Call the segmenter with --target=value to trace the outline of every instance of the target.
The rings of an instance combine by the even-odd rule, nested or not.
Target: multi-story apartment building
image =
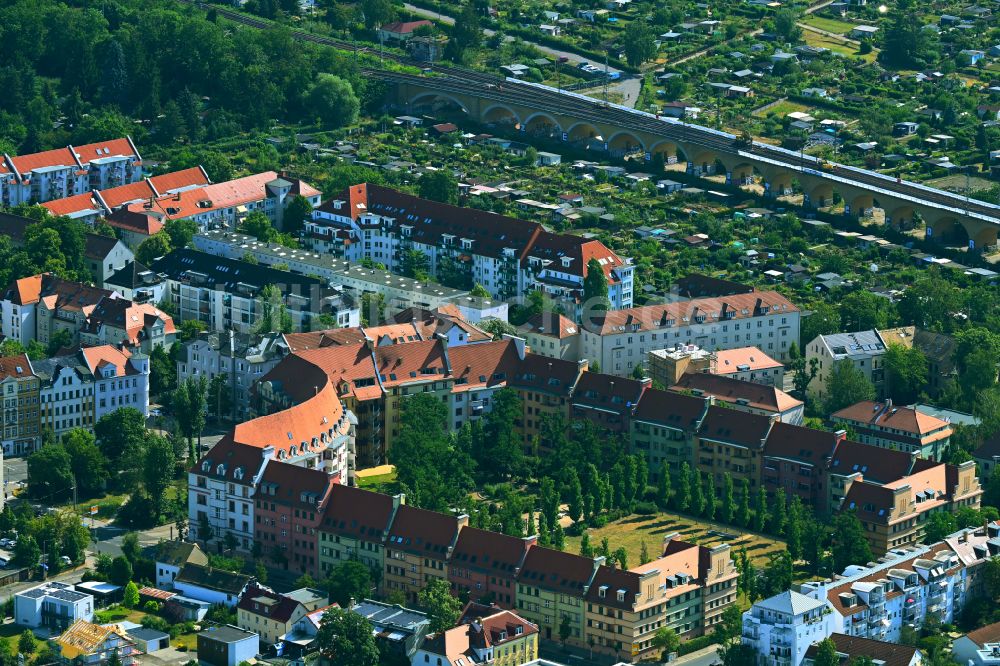
[[[539,224],[473,209],[467,209],[431,201],[372,184],[357,184],[315,210],[303,233],[303,240],[311,249],[355,262],[368,258],[398,273],[409,253],[420,252],[427,258],[429,272],[434,276],[446,269],[463,272],[470,284],[482,284],[495,299],[520,302],[528,291],[539,289],[576,312],[581,309],[583,282],[591,258],[598,260],[608,280],[610,305],[616,308],[631,307],[633,296],[633,267],[598,241],[549,232]]]
[[[783,383],[784,369],[783,365],[755,347],[744,347],[710,352],[695,346],[678,344],[671,348],[650,351],[648,355],[648,374],[655,381],[666,387],[672,386],[678,383],[684,374],[707,373],[738,380],[777,387],[781,387]]]
[[[384,593],[402,592],[409,603],[416,602],[419,592],[433,579],[448,580],[447,565],[456,545],[460,531],[468,525],[468,515],[450,516],[402,504],[397,508],[385,541],[385,565],[382,584]]]
[[[580,350],[582,356],[600,364],[603,372],[625,376],[630,375],[636,366],[645,363],[649,352],[679,345],[693,345],[711,351],[754,346],[779,359],[786,359],[791,344],[799,339],[800,311],[780,294],[771,290],[723,297],[703,298],[596,313],[583,320]]]
[[[672,474],[677,474],[684,462],[690,462],[695,459],[694,435],[700,430],[711,403],[709,399],[654,389],[649,389],[644,394],[631,420],[630,447],[633,452],[642,455],[646,460],[651,480],[655,482],[661,478],[665,464],[669,466]]]
[[[825,601],[807,596],[794,590],[790,590],[757,602],[743,615],[742,634],[742,643],[753,648],[758,655],[758,663],[762,666],[797,666],[801,664],[809,647],[814,643],[822,640],[833,633],[833,616]]]
[[[323,577],[327,576],[341,563],[355,559],[368,566],[373,573],[373,578],[380,577],[385,568],[385,547],[388,530],[400,506],[405,503],[405,495],[390,496],[343,485],[335,485],[332,489],[332,498],[326,505],[322,521],[317,529],[318,533],[320,572]]]
[[[40,381],[33,371],[27,355],[19,355],[0,358],[0,393],[3,401],[2,424],[2,443],[4,456],[16,456],[28,454],[36,450],[41,443],[40,410]]]
[[[176,339],[176,332],[172,317],[150,303],[136,303],[124,298],[103,298],[91,312],[78,334],[82,345],[96,345],[107,344],[125,346],[149,353],[156,347],[170,347]]]
[[[195,320],[203,322],[209,330],[219,332],[232,329],[240,333],[253,333],[259,328],[263,317],[271,316],[274,320],[267,330],[279,330],[281,326],[279,311],[283,309],[290,319],[294,331],[310,330],[318,324],[320,315],[326,314],[339,326],[357,326],[361,323],[358,305],[338,292],[329,288],[319,279],[236,260],[221,258],[186,248],[180,248],[154,261],[150,269],[166,277],[167,297],[176,310],[180,321]],[[282,295],[272,303],[264,303],[260,293],[268,286],[276,286]]]
[[[737,599],[736,583],[738,576],[727,545],[720,545],[711,549],[676,540],[677,533],[666,536],[663,556],[649,563],[627,570],[603,566],[599,568],[586,593],[586,633],[588,642],[597,651],[623,660],[636,661],[659,657],[658,651],[653,645],[653,639],[658,629],[664,626],[674,629],[681,637],[694,637],[708,632],[719,622],[722,611]]]
[[[278,364],[290,351],[282,333],[252,334],[238,334],[234,330],[227,333],[202,333],[195,339],[185,343],[176,363],[178,383],[194,377],[205,377],[210,381],[218,375],[227,379],[233,412],[229,416],[234,422],[251,418],[251,392],[253,385]]]
[[[771,497],[780,489],[785,492],[786,498],[799,497],[806,506],[811,506],[819,515],[828,515],[832,509],[830,505],[833,499],[828,487],[829,476],[827,471],[838,445],[846,438],[846,431],[831,432],[778,422],[772,425],[764,447],[761,463],[761,479],[763,486]]]
[[[670,391],[687,393],[700,397],[711,397],[717,401],[726,403],[731,409],[776,418],[781,422],[798,425],[804,422],[804,403],[794,398],[775,386],[755,383],[707,373],[683,374],[678,382],[670,387]]]
[[[811,366],[813,359],[817,361],[817,375],[809,382],[808,391],[821,401],[824,397],[828,380],[835,365],[841,362],[848,362],[861,371],[864,375],[875,387],[877,396],[881,399],[884,395],[885,387],[884,355],[886,351],[886,344],[874,329],[852,333],[840,333],[818,336],[806,345],[805,352],[807,367]]]
[[[970,600],[982,595],[984,590],[979,571],[982,564],[1000,554],[1000,547],[995,542],[1000,533],[1000,525],[992,523],[985,527],[964,529],[937,543],[890,551],[876,562],[849,566],[842,575],[831,580],[804,583],[798,589],[758,602],[744,614],[743,643],[757,650],[760,665],[797,666],[802,663],[808,644],[824,639],[834,633],[898,643],[903,627],[920,628],[931,617],[944,624],[951,623]]]
[[[533,353],[549,357],[570,360],[575,360],[581,358],[579,350],[581,335],[579,325],[564,315],[548,311],[544,311],[533,316],[519,328],[519,332],[525,339],[528,346]]]
[[[232,533],[243,550],[251,550],[254,538],[253,502],[269,461],[278,461],[304,468],[322,470],[337,483],[353,484],[355,418],[344,406],[327,374],[313,365],[302,368],[313,372],[295,378],[314,388],[312,394],[280,411],[240,423],[189,470],[189,514],[192,538],[196,538],[202,526],[208,526],[214,538],[224,538],[227,533]],[[261,389],[266,392],[271,386],[262,383]]]
[[[515,578],[520,570],[528,551],[537,541],[537,535],[520,538],[471,527],[465,527],[461,530],[448,564],[448,578],[454,591],[474,601],[488,599],[502,608],[513,608],[515,603]]]
[[[949,422],[921,412],[911,407],[894,405],[890,398],[884,402],[862,401],[831,414],[831,419],[836,423],[850,428],[855,434],[858,441],[882,448],[898,450],[932,460],[940,460],[948,450],[952,429]]]
[[[0,204],[15,206],[22,203],[40,203],[82,194],[97,189],[104,189],[138,181],[142,177],[141,158],[130,137],[79,146],[73,146],[15,157],[4,154],[0,160]]]
[[[695,438],[695,468],[713,482],[718,490],[722,489],[725,476],[727,472],[738,486],[745,480],[753,491],[757,488],[760,480],[763,454],[768,436],[777,419],[712,405],[708,409]]]
[[[570,418],[575,419],[587,419],[613,433],[627,435],[629,431],[633,412],[651,385],[651,379],[638,380],[605,374],[587,372],[580,375],[570,401]]]
[[[523,414],[520,425],[526,453],[543,455],[552,453],[541,439],[546,421],[560,415],[564,422],[568,418],[569,402],[580,378],[587,370],[587,361],[575,362],[526,353],[524,359],[508,384],[517,390],[521,401]]]
[[[149,358],[142,354],[132,354],[125,350],[108,345],[82,348],[72,355],[58,356],[32,362],[32,367],[40,382],[40,421],[42,429],[51,431],[58,438],[70,430],[77,428],[92,430],[94,424],[107,414],[124,407],[134,408],[145,416],[149,414]]]
[[[320,560],[316,534],[324,511],[331,498],[332,487],[338,484],[339,478],[321,469],[303,467],[279,461],[273,461],[266,465],[254,495],[254,538],[261,552],[277,565],[305,572],[312,576],[319,576]]]
[[[249,213],[259,211],[280,229],[283,222],[284,209],[294,196],[304,196],[314,207],[319,206],[322,193],[303,181],[283,176],[272,170],[224,182],[186,189],[179,189],[168,195],[126,204],[110,215],[108,220],[115,226],[138,229],[154,229],[153,222],[162,224],[170,220],[193,220],[200,229],[235,229]]]
[[[600,556],[592,559],[540,546],[533,546],[528,551],[516,580],[516,612],[539,627],[541,637],[545,640],[561,639],[560,628],[565,616],[571,630],[565,643],[580,647],[586,646],[586,622],[585,597],[599,569],[606,559]]]

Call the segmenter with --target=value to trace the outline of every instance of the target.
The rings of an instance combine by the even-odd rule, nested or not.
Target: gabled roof
[[[189,562],[193,562],[199,564],[207,564],[209,560],[196,543],[192,543],[179,541],[163,541],[156,546],[155,553],[155,562],[179,567]]]
[[[675,386],[671,387],[670,391],[693,391],[697,394],[714,396],[719,400],[730,403],[745,404],[749,407],[776,413],[783,413],[801,406],[802,402],[775,387],[707,373],[689,373],[683,375]]]
[[[454,379],[453,391],[460,391],[472,388],[494,387],[506,385],[519,369],[521,360],[517,344],[512,340],[508,339],[472,345],[463,345],[449,348],[451,375]]]
[[[981,648],[988,643],[995,643],[1000,642],[1000,622],[996,622],[976,629],[967,633],[966,637]]]
[[[359,327],[354,328],[332,329],[328,330],[296,333],[285,333],[284,337],[290,351],[296,352],[304,350],[322,348],[332,346],[353,344],[363,342],[365,338],[363,330]]]
[[[328,499],[332,486],[337,485],[337,478],[328,474],[321,469],[313,469],[273,460],[266,466],[258,487],[257,494],[259,498],[311,512],[320,511]]]
[[[830,464],[830,472],[834,474],[847,475],[860,472],[866,480],[881,484],[894,482],[911,474],[920,464],[914,454],[889,449],[885,449],[845,439],[838,445]]]
[[[646,391],[640,400],[634,415],[635,420],[655,423],[676,429],[687,431],[693,431],[696,427],[705,413],[708,406],[706,398],[686,395],[669,391],[651,388]]]
[[[92,193],[88,192],[60,199],[44,202],[41,205],[47,209],[52,216],[68,216],[72,217],[78,214],[92,214],[97,215],[102,213],[103,209],[97,201]]]
[[[30,361],[26,354],[13,355],[15,356],[0,357],[0,380],[11,378],[25,378],[34,376]]]
[[[578,378],[581,374],[582,368],[580,363],[561,359],[553,358],[527,352],[524,359],[512,378],[508,381],[508,385],[521,389],[527,389],[565,397],[569,397],[573,391]]]
[[[249,614],[265,618],[265,621],[272,621],[285,624],[290,621],[297,608],[303,607],[300,602],[286,595],[276,593],[272,590],[254,585],[246,590],[238,603],[237,608]]]
[[[906,406],[894,406],[891,402],[887,403],[872,401],[862,401],[838,411],[832,415],[832,419],[841,419],[867,425],[899,431],[918,437],[949,426],[948,422]]]
[[[319,530],[339,534],[377,543],[382,543],[393,509],[393,498],[386,495],[344,485],[338,484],[333,487],[330,500],[325,506],[323,518]]]
[[[708,410],[698,434],[700,438],[741,446],[752,449],[761,449],[773,423],[770,417],[713,405]]]
[[[252,576],[232,572],[208,566],[204,566],[192,563],[186,563],[175,578],[175,582],[185,583],[208,589],[231,594],[239,594],[255,580]]]
[[[531,317],[519,329],[523,331],[557,338],[561,340],[581,334],[578,325],[570,319],[560,314],[551,312],[542,312]]]
[[[103,326],[125,331],[127,343],[135,345],[140,342],[147,326],[154,326],[158,320],[162,323],[165,335],[169,335],[175,332],[174,323],[172,317],[150,303],[135,303],[127,299],[121,298],[112,299],[104,297],[90,313],[85,331],[96,332]]]
[[[449,563],[449,567],[473,570],[513,578],[522,562],[528,549],[534,542],[533,538],[528,540],[471,527],[465,527],[461,531]]]
[[[398,345],[383,346],[375,348],[376,368],[384,387],[397,386],[418,380],[435,381],[442,379],[448,374],[448,359],[441,341],[431,340]]]
[[[90,656],[104,649],[104,644],[111,638],[117,638],[129,644],[126,634],[116,625],[102,626],[82,620],[77,620],[62,634],[54,640],[60,648],[60,655],[67,660],[72,661],[78,657]]]
[[[838,633],[832,633],[829,638],[834,644],[838,653],[845,656],[839,660],[841,664],[850,663],[856,658],[862,656],[870,657],[873,661],[881,666],[908,666],[919,653],[918,648],[911,646]],[[818,652],[818,644],[814,643],[807,648],[806,659],[815,659]]]
[[[387,549],[403,551],[420,556],[446,560],[450,549],[453,545],[459,532],[459,521],[455,517],[403,504],[400,506],[390,528],[386,545]]]
[[[573,405],[580,405],[619,412],[628,412],[638,403],[648,385],[640,381],[601,373],[586,372],[581,375],[572,398]]]
[[[764,455],[797,461],[801,464],[807,464],[815,466],[821,466],[832,457],[838,444],[843,439],[841,434],[780,422],[776,422],[772,426],[764,448]]]
[[[576,595],[582,595],[595,570],[595,561],[578,555],[539,546],[534,546],[529,550],[517,579],[520,584],[538,587],[553,591]]]

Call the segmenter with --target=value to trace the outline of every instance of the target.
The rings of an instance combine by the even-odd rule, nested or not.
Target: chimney
[[[181,201],[182,197],[181,193],[182,192],[178,191],[175,196],[175,201]]]
[[[841,429],[834,432],[835,441],[839,443],[840,442],[846,440],[847,430]]]
[[[665,552],[669,545],[674,539],[678,539],[680,536],[679,532],[674,531],[667,534],[663,537],[663,551]]]

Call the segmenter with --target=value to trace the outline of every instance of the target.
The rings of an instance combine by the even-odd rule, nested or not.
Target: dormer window
[[[599,598],[606,598],[607,586],[600,586],[598,590],[598,594]]]
[[[224,463],[217,465],[217,474],[221,476],[225,475],[226,469],[226,467]]]
[[[297,455],[297,448],[294,444],[289,449],[289,455],[293,457]]]
[[[504,248],[503,252],[505,257],[509,258],[513,258],[514,256],[514,252],[515,252],[513,248]]]
[[[462,249],[469,250],[471,250],[473,241],[469,239],[462,238],[461,241],[461,245]]]
[[[211,467],[211,465],[210,461],[206,460],[202,462],[202,471],[206,473],[210,471]]]
[[[244,477],[244,468],[242,467],[237,467],[234,471],[234,479],[238,480],[242,480]]]
[[[515,635],[522,635],[523,633],[523,626],[518,625],[515,629]]]
[[[572,261],[570,257],[563,257],[561,260],[562,267],[565,268],[569,268],[571,264],[571,260]]]
[[[625,590],[618,590],[617,593],[617,600],[622,603],[625,599]]]
[[[507,636],[507,634],[505,630],[500,630],[499,633],[499,640],[501,641],[506,640]]]

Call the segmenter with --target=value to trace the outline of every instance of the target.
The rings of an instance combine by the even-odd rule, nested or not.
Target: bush
[[[654,502],[643,501],[636,504],[634,513],[641,515],[650,515],[658,513],[658,508]]]
[[[708,634],[681,643],[677,651],[677,656],[682,656],[702,649],[711,645],[715,642],[713,634]]]

